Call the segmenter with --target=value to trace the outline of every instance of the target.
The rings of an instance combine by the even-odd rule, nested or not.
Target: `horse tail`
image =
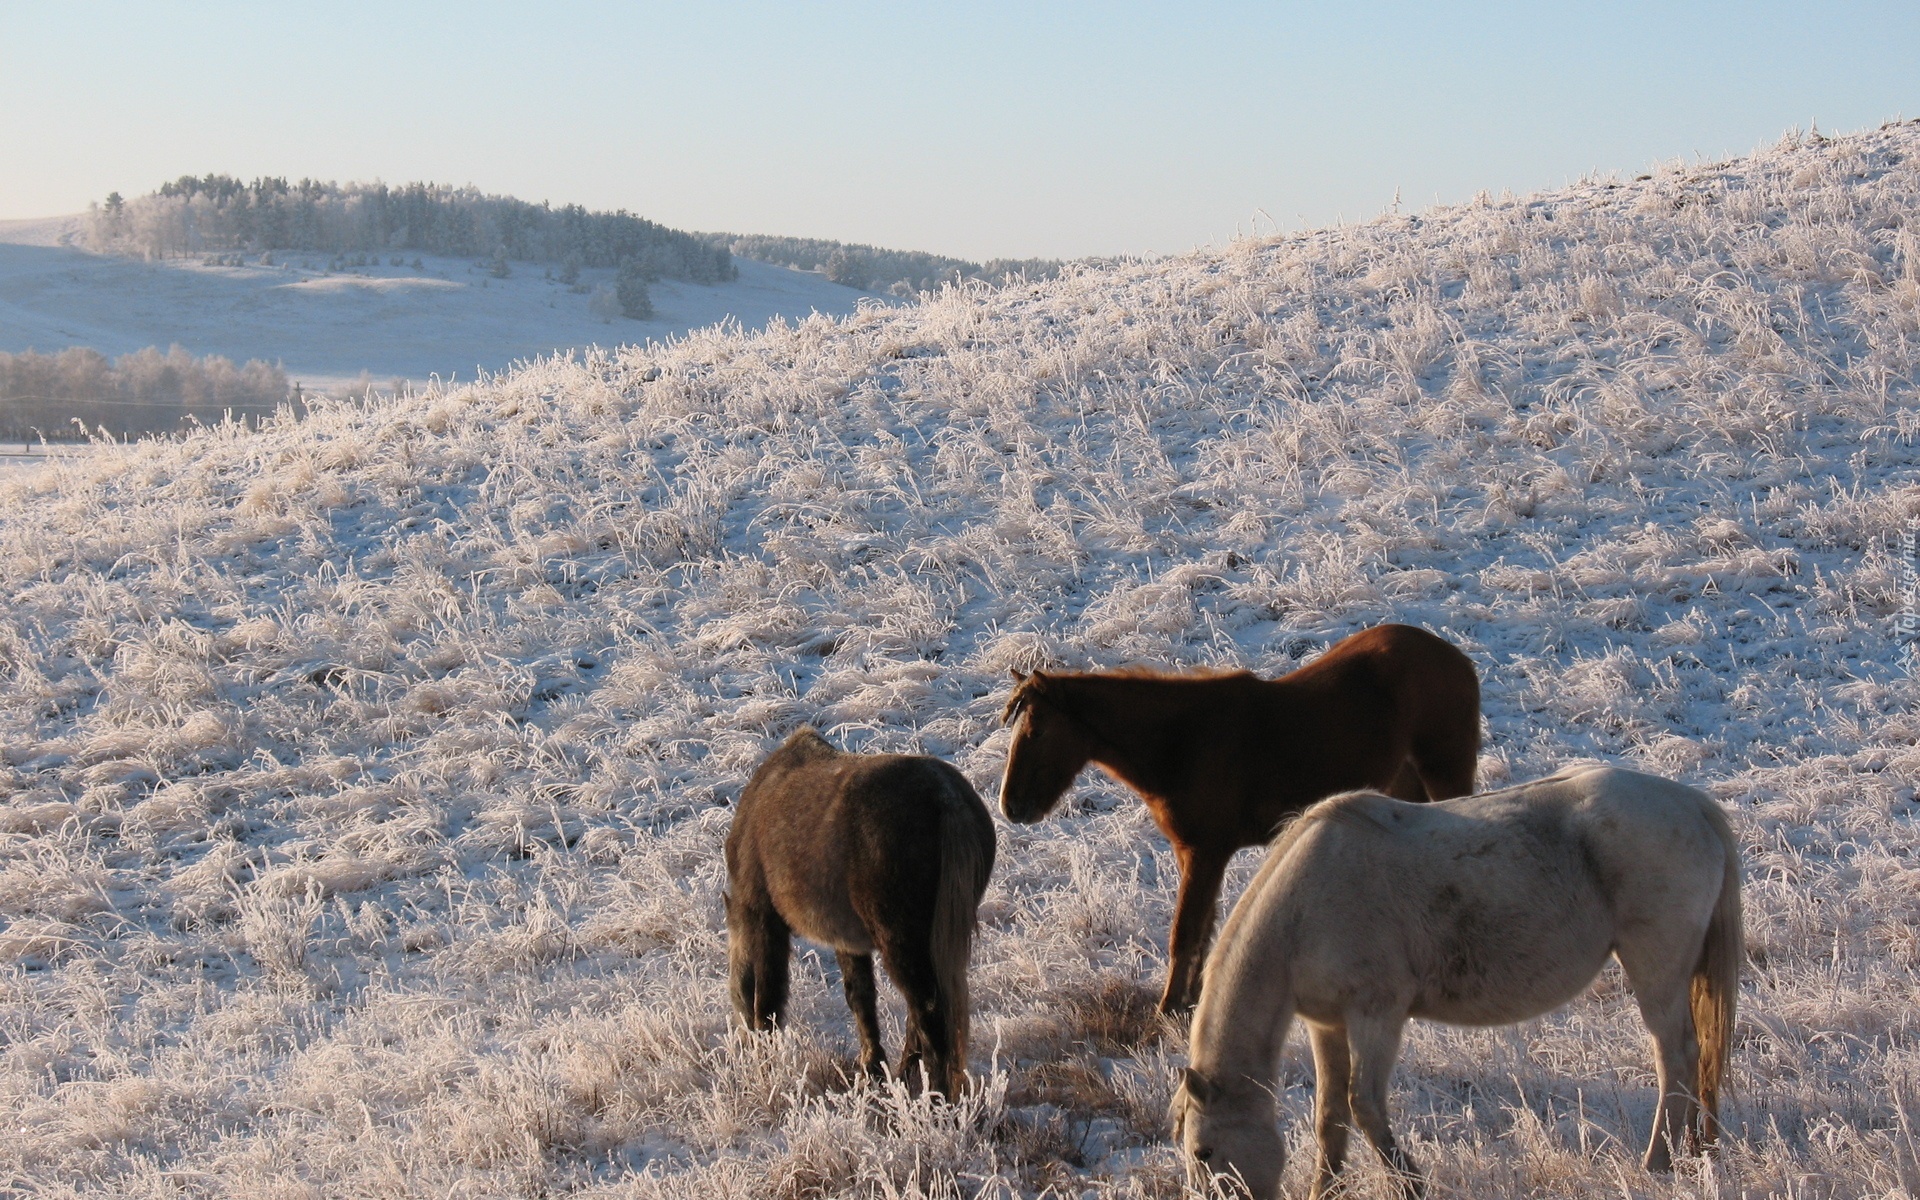
[[[1731,1057],[1734,1025],[1744,947],[1741,889],[1741,866],[1737,840],[1726,818],[1716,803],[1706,800],[1706,809],[1724,847],[1725,861],[1722,885],[1691,982],[1691,1007],[1699,1054],[1696,1093],[1702,1114],[1702,1145],[1712,1146],[1719,1134],[1718,1102]]]
[[[939,810],[940,860],[930,942],[937,996],[946,1015],[951,1039],[950,1075],[956,1087],[964,1073],[970,1020],[968,970],[972,942],[977,924],[977,906],[990,878],[994,855],[992,824],[980,799],[965,779],[954,772],[948,792]]]

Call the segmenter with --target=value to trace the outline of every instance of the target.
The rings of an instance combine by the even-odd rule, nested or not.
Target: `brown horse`
[[[1334,793],[1371,787],[1408,801],[1449,799],[1472,792],[1480,740],[1479,685],[1473,664],[1459,649],[1430,632],[1390,623],[1347,637],[1313,662],[1276,681],[1246,673],[1180,676],[1140,672],[1019,674],[1003,720],[1021,719],[1010,750],[1001,790],[1001,810],[1012,821],[1031,824],[1047,814],[1089,761],[1138,792],[1175,850],[1182,877],[1169,947],[1171,965],[1159,1009],[1174,1014],[1192,1008],[1225,867],[1236,849],[1267,843],[1283,820]]]
[[[784,1018],[792,933],[834,949],[860,1039],[862,1067],[876,1076],[883,1068],[872,956],[876,948],[907,1002],[907,1032],[898,1077],[918,1084],[918,1065],[933,1088],[951,1097],[964,1082],[969,1017],[967,968],[979,901],[987,885],[995,857],[995,833],[989,811],[964,776],[949,764],[925,756],[848,754],[838,751],[809,727],[794,733],[760,765],[744,789],[725,845],[731,988],[735,1008],[750,1029],[766,1030]]]

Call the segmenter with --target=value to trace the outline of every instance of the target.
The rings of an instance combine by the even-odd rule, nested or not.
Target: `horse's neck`
[[[1201,998],[1194,1015],[1190,1035],[1192,1066],[1204,1075],[1224,1081],[1239,1079],[1270,1089],[1293,1013],[1291,920],[1257,892],[1267,872],[1251,887],[1253,904],[1236,906],[1208,963]]]
[[[1074,678],[1069,693],[1073,716],[1089,739],[1090,759],[1142,792],[1157,794],[1165,790],[1157,754],[1152,750],[1164,741],[1157,735],[1169,719],[1184,716],[1189,708],[1203,699],[1196,690],[1156,686],[1156,680],[1092,675]]]

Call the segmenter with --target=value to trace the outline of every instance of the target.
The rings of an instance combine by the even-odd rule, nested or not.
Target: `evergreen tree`
[[[653,318],[654,312],[643,269],[637,264],[630,262],[622,265],[616,282],[615,293],[622,315],[630,319],[647,320]]]

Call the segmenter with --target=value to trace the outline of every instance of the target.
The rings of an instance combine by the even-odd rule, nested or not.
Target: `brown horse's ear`
[[[1191,1067],[1185,1069],[1183,1083],[1188,1096],[1196,1103],[1205,1104],[1211,1101],[1217,1094],[1215,1087],[1202,1073]]]
[[[1002,714],[1002,725],[1010,724],[1031,701],[1031,695],[1039,691],[1043,679],[1039,671],[1029,674],[1010,667],[1010,673],[1014,681],[1014,686]]]

